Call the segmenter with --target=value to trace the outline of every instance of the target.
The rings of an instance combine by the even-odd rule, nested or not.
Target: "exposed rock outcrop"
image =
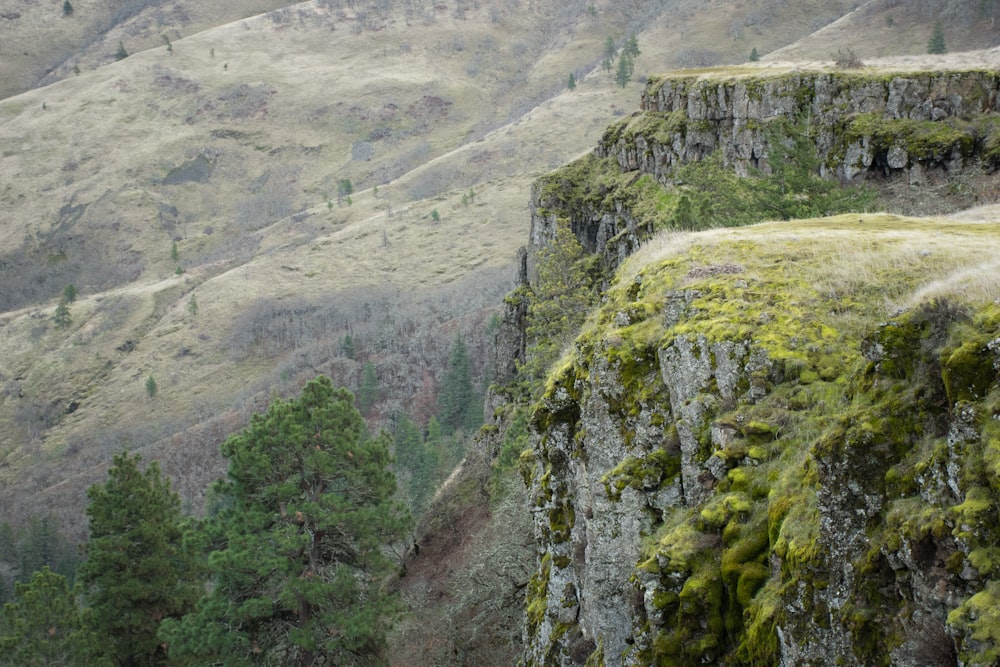
[[[818,150],[822,172],[848,181],[870,174],[906,174],[911,183],[919,181],[927,169],[959,170],[967,160],[983,160],[994,166],[1000,161],[1000,127],[992,114],[997,111],[1000,91],[1000,72],[972,71],[967,72],[878,74],[845,72],[791,73],[775,76],[749,74],[672,77],[651,81],[643,95],[642,110],[608,129],[596,153],[615,158],[623,170],[649,173],[668,181],[673,167],[700,159],[717,150],[742,175],[753,169],[768,170],[768,157],[774,149],[771,129],[776,122],[797,123],[812,135]]]
[[[607,285],[600,307],[551,376],[531,419],[536,443],[523,457],[539,549],[538,568],[528,587],[525,662],[529,665],[954,665],[993,664],[1000,655],[1000,630],[993,610],[1000,600],[1000,383],[1000,311],[987,290],[943,289],[941,299],[893,311],[887,299],[900,303],[921,288],[964,272],[1000,248],[995,226],[865,215],[863,224],[854,216],[707,232],[673,244],[657,256],[634,260]],[[647,176],[666,183],[674,166],[718,148],[739,172],[768,154],[767,131],[748,120],[799,119],[806,112],[834,129],[815,135],[828,171],[847,179],[882,163],[892,169],[953,168],[965,160],[991,161],[998,76],[978,73],[857,78],[846,74],[783,75],[772,81],[682,79],[649,83],[642,112],[609,130],[596,155],[542,180],[535,190],[531,242],[536,249],[552,241],[557,225],[568,224],[586,250],[599,254],[610,276],[657,226],[628,188]],[[923,153],[904,143],[934,127],[960,128],[963,115],[977,128],[971,146],[950,139]],[[619,189],[611,194],[598,180],[573,170],[615,172]],[[893,128],[858,134],[864,122]],[[850,145],[871,156],[847,160]]]

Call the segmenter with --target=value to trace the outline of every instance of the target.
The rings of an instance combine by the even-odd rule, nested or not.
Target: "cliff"
[[[923,181],[927,170],[941,169],[947,171],[961,169],[967,160],[983,160],[994,166],[1000,161],[1000,124],[995,116],[1000,92],[1000,73],[993,71],[907,72],[880,74],[846,71],[830,72],[792,72],[776,75],[717,73],[653,79],[644,92],[641,111],[608,129],[597,152],[614,157],[625,171],[640,170],[665,180],[676,165],[698,160],[719,149],[725,162],[742,174],[756,168],[767,169],[767,157],[774,149],[767,128],[777,121],[801,122],[812,136],[818,150],[821,172],[847,181],[873,175],[906,175],[911,184]]]
[[[996,279],[1000,232],[995,224],[858,214],[657,236],[674,202],[665,188],[675,167],[717,148],[736,171],[759,165],[777,136],[761,126],[779,117],[833,128],[812,131],[824,172],[847,179],[874,168],[907,170],[906,178],[932,170],[995,164],[997,76],[980,72],[881,77],[834,74],[786,74],[767,81],[689,77],[650,81],[643,111],[609,129],[596,153],[537,184],[526,277],[537,279],[536,258],[562,224],[571,228],[585,250],[600,255],[607,279],[598,306],[551,372],[531,415],[535,444],[521,455],[540,556],[527,590],[524,660],[529,665],[833,665],[993,664],[1000,656],[1000,557],[995,546],[1000,538],[1000,287]],[[925,143],[932,130],[959,139]],[[509,309],[523,319],[526,310],[514,300]]]

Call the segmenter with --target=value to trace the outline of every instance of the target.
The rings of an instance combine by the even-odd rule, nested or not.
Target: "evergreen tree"
[[[64,576],[45,567],[33,574],[29,583],[17,583],[14,601],[7,603],[0,618],[0,666],[27,667],[58,665],[104,665],[109,663],[90,653],[97,646],[93,637],[82,630],[77,604]]]
[[[618,65],[615,76],[615,81],[620,87],[624,88],[631,80],[633,70],[632,59],[627,53],[622,53]]]
[[[379,391],[377,374],[374,365],[371,361],[366,361],[362,370],[362,375],[359,387],[357,399],[357,404],[359,411],[363,414],[368,414],[371,410],[377,401]]]
[[[623,53],[627,55],[633,60],[641,55],[636,34],[634,32],[626,41],[625,45],[623,48]]]
[[[189,299],[188,305],[188,309],[189,313],[193,316],[197,314],[198,310],[198,305],[196,295],[192,293]]]
[[[63,293],[63,299],[68,303],[73,303],[78,295],[77,291],[74,285],[70,284],[64,288]]]
[[[130,55],[124,47],[123,44],[120,40],[116,53],[115,58],[119,61],[126,58]]]
[[[19,533],[16,548],[20,581],[27,581],[33,573],[45,567],[57,568],[65,556],[68,547],[56,527],[55,519],[50,515],[39,517],[32,517]],[[66,568],[58,568],[58,572],[63,573]]]
[[[353,192],[353,185],[350,179],[345,178],[338,181],[337,188],[337,192],[338,204],[344,204],[345,199],[349,200],[350,196]]]
[[[943,54],[947,52],[943,27],[940,21],[936,21],[931,37],[928,42],[927,50],[928,54]]]
[[[70,1],[71,0],[64,0],[63,7],[63,12],[64,16],[72,16],[74,9]]]
[[[441,424],[447,434],[467,425],[470,401],[474,400],[470,362],[467,349],[463,339],[459,334],[454,341],[449,358],[448,368],[443,380],[439,400],[439,412]]]
[[[393,498],[397,487],[389,466],[389,435],[366,439],[364,422],[350,393],[321,376],[306,385],[298,399],[274,401],[265,415],[255,415],[245,429],[222,444],[223,455],[230,461],[227,479],[213,486],[216,509],[205,528],[214,550],[207,557],[212,576],[211,590],[199,603],[198,610],[181,621],[167,623],[162,634],[174,659],[196,663],[308,665],[321,664],[344,666],[372,664],[383,650],[388,616],[397,607],[383,580],[394,568],[384,548],[402,537],[409,525],[408,514]]]
[[[603,54],[605,62],[611,63],[615,60],[617,53],[617,47],[614,38],[610,35],[605,39]]]
[[[760,56],[758,51],[756,47],[753,47],[749,57],[750,62],[756,62],[760,60]]]
[[[158,386],[152,374],[149,374],[145,382],[145,388],[147,395],[149,399],[153,399],[156,395],[158,391]]]
[[[356,354],[354,342],[351,334],[346,334],[341,345],[341,349],[345,357],[354,360]]]
[[[56,326],[62,329],[68,328],[72,322],[70,312],[66,298],[62,297],[56,309],[55,309],[53,318]]]
[[[408,496],[415,511],[421,511],[435,484],[436,458],[426,446],[419,429],[408,415],[404,414],[398,420],[393,440],[396,460],[396,468],[407,481]]]
[[[87,605],[84,615],[84,627],[100,639],[106,655],[115,663],[123,666],[164,664],[166,656],[156,633],[164,618],[179,617],[191,609],[201,590],[197,563],[184,548],[179,498],[153,461],[144,472],[139,469],[140,457],[122,453],[114,457],[108,481],[88,488],[89,541],[86,548],[86,559],[78,568],[78,578],[84,589]]]
[[[571,72],[568,77],[567,86],[569,90],[574,90],[577,86],[574,74]]]

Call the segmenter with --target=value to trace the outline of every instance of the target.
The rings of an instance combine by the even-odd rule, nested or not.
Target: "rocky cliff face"
[[[672,237],[659,252],[646,249],[628,260],[604,293],[603,303],[550,377],[532,418],[536,445],[521,457],[541,557],[528,588],[525,663],[531,665],[747,664],[752,665],[992,665],[1000,655],[1000,630],[995,611],[1000,600],[1000,384],[1000,318],[993,255],[1000,247],[996,226],[858,215]],[[532,244],[546,244],[559,224],[569,224],[587,250],[603,253],[606,266],[616,268],[656,226],[642,192],[642,175],[668,180],[671,166],[718,147],[738,170],[771,150],[750,119],[800,116],[804,109],[840,109],[839,129],[822,148],[828,168],[847,178],[857,174],[831,161],[845,145],[861,146],[873,166],[880,147],[904,140],[893,134],[844,139],[843,132],[873,115],[919,124],[958,122],[973,102],[987,112],[996,104],[997,77],[977,74],[887,78],[852,87],[839,75],[785,76],[763,83],[760,98],[748,82],[689,79],[650,82],[640,114],[611,129],[585,169],[624,171],[614,193],[569,170],[543,180],[536,190]],[[989,142],[977,133],[974,152],[936,151],[935,168],[988,158]],[[926,166],[924,156],[908,149],[904,169]],[[970,116],[975,127],[992,127],[995,116]],[[647,132],[651,117],[669,124]],[[935,108],[949,113],[934,121]]]
[[[776,122],[794,123],[811,134],[818,149],[822,172],[848,181],[870,175],[905,175],[912,184],[923,181],[928,170],[960,170],[968,160],[982,160],[994,166],[1000,159],[1000,127],[991,113],[997,110],[1000,91],[1000,72],[970,71],[966,72],[885,74],[838,72],[789,73],[776,76],[747,75],[670,77],[651,81],[642,98],[642,110],[608,129],[597,151],[600,156],[613,156],[624,170],[645,172],[667,181],[676,165],[702,158],[717,150],[739,173],[768,168],[767,158],[774,149],[772,128]]]

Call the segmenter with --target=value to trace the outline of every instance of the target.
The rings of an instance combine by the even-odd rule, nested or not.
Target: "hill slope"
[[[638,82],[620,89],[599,66],[605,42],[637,30],[642,51],[635,75],[683,61],[689,44],[664,38],[714,17],[720,29],[734,18],[731,6],[696,12],[693,2],[665,2],[627,7],[609,3],[486,3],[432,9],[405,3],[382,8],[314,2],[171,39],[171,51],[163,45],[0,102],[0,217],[3,368],[0,401],[3,506],[10,516],[25,516],[41,490],[51,506],[76,507],[83,488],[101,473],[100,463],[120,447],[151,447],[195,508],[206,481],[219,472],[215,444],[275,392],[291,391],[303,377],[322,371],[355,388],[363,361],[375,361],[384,392],[374,422],[405,406],[427,380],[432,388],[455,334],[463,334],[478,352],[477,378],[485,371],[488,313],[506,287],[516,247],[523,242],[529,186],[540,173],[574,157],[638,96]],[[71,284],[79,294],[66,330],[52,321],[60,293]],[[745,40],[716,38],[714,58],[740,60],[748,50]],[[345,360],[338,342],[351,331],[361,339],[361,357]],[[158,384],[156,400],[147,400],[144,385],[151,375]],[[798,37],[771,24],[761,34]],[[351,184],[350,200],[337,194],[346,180]],[[579,83],[574,91],[565,87],[571,71]]]

